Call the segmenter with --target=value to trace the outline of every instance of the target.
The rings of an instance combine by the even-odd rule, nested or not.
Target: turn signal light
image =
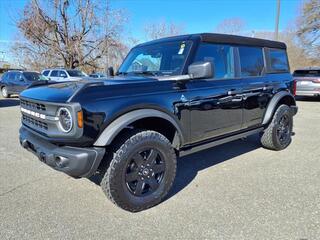
[[[79,128],[83,128],[83,112],[82,111],[78,111],[77,114],[77,118],[78,126]]]

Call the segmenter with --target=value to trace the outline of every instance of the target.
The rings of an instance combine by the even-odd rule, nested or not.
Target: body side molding
[[[269,103],[263,119],[262,125],[264,125],[268,123],[271,119],[275,111],[275,108],[279,102],[279,101],[285,97],[290,97],[294,103],[293,105],[295,106],[296,105],[294,96],[289,92],[285,91],[281,91],[281,92],[276,93]]]
[[[116,137],[119,132],[132,123],[138,120],[145,118],[152,117],[156,117],[161,118],[170,122],[175,128],[179,136],[180,143],[183,143],[184,139],[183,140],[183,135],[181,129],[174,119],[169,115],[166,113],[153,109],[140,109],[138,110],[134,110],[123,115],[119,117],[109,124],[100,135],[96,141],[95,140],[94,146],[105,146],[111,144],[112,140]]]

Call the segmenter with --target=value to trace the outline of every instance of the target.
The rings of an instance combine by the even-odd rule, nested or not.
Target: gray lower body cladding
[[[42,139],[34,134],[24,127],[20,127],[20,143],[23,147],[37,156],[40,160],[56,170],[61,171],[73,177],[89,177],[95,173],[100,163],[104,156],[105,152],[105,148],[80,148],[65,146],[60,147]]]

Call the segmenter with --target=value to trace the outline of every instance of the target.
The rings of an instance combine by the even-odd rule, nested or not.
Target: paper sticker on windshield
[[[181,43],[180,48],[178,53],[179,55],[183,54],[185,47],[185,43],[183,43],[185,42]]]

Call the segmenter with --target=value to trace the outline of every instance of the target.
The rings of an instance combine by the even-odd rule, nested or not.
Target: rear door
[[[276,49],[256,47],[252,47],[240,46],[238,49],[239,56],[240,74],[243,79],[245,84],[243,97],[244,107],[244,121],[243,128],[252,128],[260,126],[262,123],[265,112],[270,101],[282,82],[288,80],[289,66],[286,51],[282,49]]]

